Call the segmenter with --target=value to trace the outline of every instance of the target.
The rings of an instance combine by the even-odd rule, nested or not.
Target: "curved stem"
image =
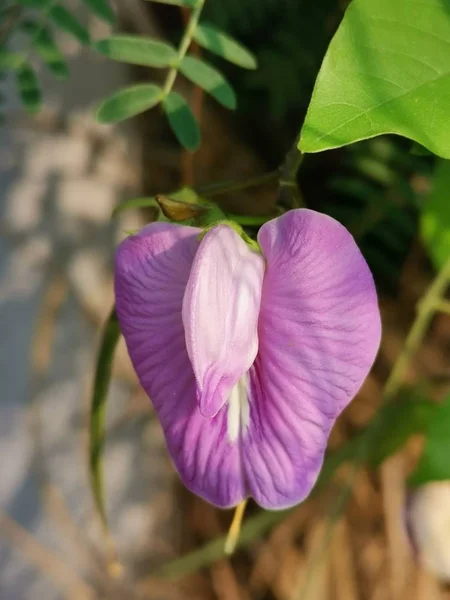
[[[292,208],[300,208],[305,207],[305,204],[297,182],[297,174],[303,160],[303,154],[299,151],[297,146],[298,142],[298,138],[296,138],[293,145],[287,154],[284,162],[280,170],[280,178],[279,183],[282,193],[286,192],[291,202]]]
[[[171,91],[175,82],[178,72],[179,65],[185,56],[194,36],[200,17],[203,8],[206,0],[197,0],[196,4],[193,8],[183,36],[180,42],[178,50],[176,63],[169,71],[167,75],[163,89],[163,98],[167,97]]]

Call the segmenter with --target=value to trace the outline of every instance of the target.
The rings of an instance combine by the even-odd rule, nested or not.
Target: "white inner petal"
[[[230,442],[234,442],[238,439],[241,429],[244,434],[249,424],[250,413],[249,398],[249,376],[247,372],[240,378],[231,391],[227,401],[227,431]]]

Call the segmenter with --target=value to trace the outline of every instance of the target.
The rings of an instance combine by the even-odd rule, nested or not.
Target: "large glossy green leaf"
[[[117,35],[100,41],[95,44],[95,48],[102,54],[111,59],[127,63],[161,68],[170,66],[177,60],[177,54],[174,48],[166,43],[148,38],[134,35]]]
[[[437,162],[432,184],[432,190],[428,197],[422,203],[423,208],[420,220],[421,233],[424,243],[435,266],[439,270],[443,266],[450,256],[450,161],[441,159]]]
[[[120,335],[118,320],[114,308],[105,325],[98,354],[96,366],[94,383],[91,401],[89,436],[90,475],[92,491],[97,508],[105,526],[107,523],[104,499],[102,460],[105,437],[105,413],[107,397],[111,377],[114,354]]]
[[[16,72],[16,79],[19,93],[22,101],[27,111],[32,114],[38,112],[41,106],[42,100],[40,85],[35,72],[31,65],[26,61]]]
[[[329,47],[319,73],[299,142],[299,149],[304,152],[317,152],[341,146],[384,133],[398,134],[412,139],[444,158],[450,158],[450,129],[448,120],[450,101],[450,0],[353,0],[346,12],[343,20]]]
[[[168,118],[171,127],[181,145],[188,150],[194,151],[200,146],[200,130],[193,114],[190,108],[184,98],[176,92],[171,92],[163,102],[163,106]]]
[[[251,52],[240,43],[230,36],[212,25],[199,24],[195,32],[194,37],[198,44],[204,48],[243,68],[250,69],[256,69],[257,65],[256,59]]]
[[[236,109],[236,96],[234,90],[222,74],[216,69],[204,61],[200,59],[190,56],[185,56],[178,69],[189,79],[194,83],[206,91],[220,103],[227,108],[232,109]]]
[[[450,480],[450,395],[444,402],[435,412],[425,435],[425,445],[423,453],[416,469],[412,474],[409,480],[410,485],[422,485],[431,481]]]
[[[25,20],[20,26],[30,37],[34,48],[42,60],[53,74],[60,79],[66,79],[70,73],[66,62],[64,56],[57,46],[49,29],[40,23],[32,20]]]
[[[117,92],[103,102],[98,109],[97,114],[97,120],[101,123],[115,123],[131,117],[143,112],[153,107],[159,103],[162,98],[162,92],[161,88],[153,84],[139,84],[121,90]]]
[[[86,6],[87,6],[101,19],[105,21],[110,24],[115,24],[115,14],[111,8],[108,0],[82,0]]]
[[[90,35],[84,26],[62,5],[55,5],[50,8],[49,15],[50,17],[57,26],[77,39],[82,44],[90,44]]]

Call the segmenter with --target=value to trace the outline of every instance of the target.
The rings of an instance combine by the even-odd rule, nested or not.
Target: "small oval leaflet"
[[[32,45],[41,59],[57,79],[66,79],[69,74],[69,70],[63,54],[59,49],[54,40],[51,31],[43,24],[27,19],[21,24],[20,28],[27,33],[30,37]]]
[[[177,60],[177,54],[174,48],[166,43],[155,40],[145,37],[134,35],[116,35],[98,42],[94,45],[98,52],[111,59],[126,63],[161,68],[170,66]]]
[[[252,53],[239,42],[219,29],[211,25],[199,24],[195,32],[194,38],[199,45],[213,53],[218,55],[230,62],[247,69],[257,69],[257,62]]]
[[[140,84],[120,90],[102,102],[97,111],[97,119],[102,123],[115,123],[136,115],[157,105],[162,98],[162,92],[161,88],[153,84]]]
[[[218,70],[202,60],[191,56],[186,56],[181,63],[179,67],[182,74],[207,92],[221,104],[227,108],[235,110],[237,102],[234,90],[222,74]]]
[[[190,108],[182,96],[176,92],[171,92],[163,102],[163,107],[168,119],[170,125],[180,144],[188,150],[195,151],[200,144],[200,133],[198,125]]]

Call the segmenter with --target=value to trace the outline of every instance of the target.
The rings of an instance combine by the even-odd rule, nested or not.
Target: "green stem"
[[[163,89],[163,98],[166,98],[170,93],[177,77],[179,66],[185,56],[194,36],[200,17],[202,11],[206,0],[197,0],[196,4],[193,8],[187,25],[179,46],[175,65],[170,69],[167,75]]]
[[[244,227],[258,227],[273,219],[277,217],[280,213],[268,215],[255,216],[249,215],[241,215],[229,213],[226,213],[226,218],[236,222],[240,225]]]
[[[296,138],[293,145],[287,154],[284,162],[280,170],[281,174],[279,181],[282,194],[286,192],[291,202],[292,208],[300,208],[305,206],[305,203],[301,194],[297,181],[297,177],[298,171],[302,163],[304,155],[298,150],[298,138]]]
[[[444,300],[436,304],[436,312],[442,312],[440,313],[450,314],[450,301]]]
[[[427,331],[435,312],[438,310],[450,281],[450,259],[449,259],[437,275],[425,294],[418,304],[418,311],[417,316],[408,334],[403,348],[385,385],[383,396],[386,401],[391,400],[396,394],[403,380],[409,361],[420,345]]]

